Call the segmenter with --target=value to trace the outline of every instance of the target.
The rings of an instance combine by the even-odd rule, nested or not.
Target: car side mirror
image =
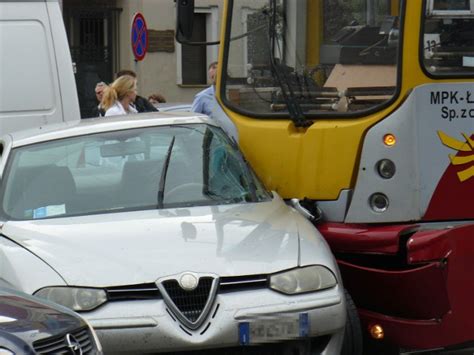
[[[176,4],[177,10],[176,33],[177,41],[181,41],[178,39],[183,38],[188,41],[192,39],[191,38],[193,33],[194,13],[194,0],[176,0]]]

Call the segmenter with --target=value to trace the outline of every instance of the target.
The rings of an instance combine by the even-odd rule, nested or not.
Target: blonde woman
[[[101,104],[106,111],[104,116],[125,115],[134,113],[138,113],[133,104],[137,94],[137,81],[133,76],[125,75],[118,78],[111,84],[105,90]]]

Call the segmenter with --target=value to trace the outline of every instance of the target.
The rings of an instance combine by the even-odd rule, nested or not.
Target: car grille
[[[134,300],[145,299],[157,299],[161,298],[161,295],[156,284],[154,283],[148,283],[146,284],[142,284],[121,286],[109,287],[106,289],[108,301]]]
[[[244,276],[220,277],[219,293],[223,293],[234,292],[267,288],[268,286],[268,275],[248,275]]]
[[[145,283],[147,284],[142,284],[108,287],[106,289],[108,301],[136,300],[145,299],[161,299],[162,297],[155,283]],[[267,275],[249,275],[245,276],[240,276],[220,277],[218,293],[226,293],[267,288],[268,286],[268,279]]]
[[[186,291],[181,288],[177,280],[167,280],[162,283],[168,295],[180,312],[191,322],[196,322],[204,309],[207,303],[210,293],[213,281],[213,278],[209,277],[200,278],[198,286],[193,291]]]
[[[66,340],[66,335],[71,334],[77,341],[80,345],[83,354],[87,354],[92,352],[94,346],[88,327],[84,327],[61,335],[50,337],[45,339],[39,340],[33,343],[33,347],[37,354],[71,354],[71,350]]]
[[[188,329],[188,330],[180,326],[188,335],[192,335],[189,331],[195,330],[203,326],[205,319],[211,310],[217,292],[221,294],[254,290],[259,289],[264,289],[268,287],[268,275],[261,274],[259,275],[227,276],[216,279],[210,275],[204,275],[199,278],[198,286],[193,291],[184,290],[180,285],[177,279],[171,278],[158,283],[149,283],[110,287],[106,288],[108,302],[109,301],[142,300],[147,299],[163,299],[168,307],[167,310],[170,315],[175,321],[179,320],[182,325]],[[217,305],[212,317],[213,319],[220,305]],[[209,322],[202,332],[207,330],[210,324]]]

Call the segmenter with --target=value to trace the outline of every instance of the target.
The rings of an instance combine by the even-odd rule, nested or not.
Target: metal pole
[[[376,7],[376,0],[367,0],[367,24],[372,26],[375,25]]]

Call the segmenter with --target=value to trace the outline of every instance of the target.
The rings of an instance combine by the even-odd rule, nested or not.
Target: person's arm
[[[191,110],[189,111],[199,113],[203,113],[203,101],[201,96],[196,96],[192,104]]]
[[[156,112],[159,110],[145,98],[143,98],[144,102],[144,105],[146,109],[146,112]]]
[[[137,96],[135,100],[135,106],[139,113],[140,112],[155,112],[159,111],[145,98],[140,96]]]

